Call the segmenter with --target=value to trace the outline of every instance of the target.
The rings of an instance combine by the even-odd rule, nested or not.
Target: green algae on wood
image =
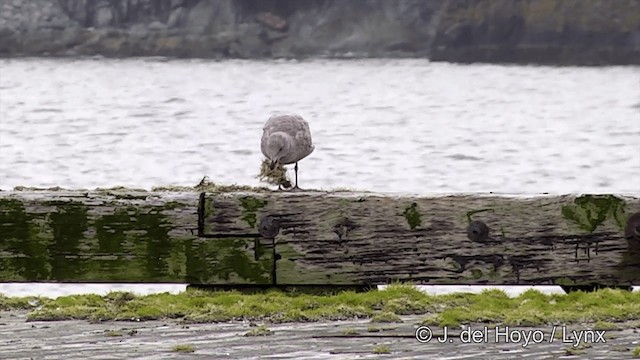
[[[621,198],[611,195],[583,195],[574,199],[574,204],[562,205],[562,215],[566,220],[575,224],[581,229],[587,232],[591,233],[606,220],[610,219],[623,230],[626,222],[625,209],[625,201]]]
[[[159,194],[151,192],[127,191],[128,196],[120,196],[109,191],[36,190],[36,191],[0,192],[0,282],[5,281],[140,282],[169,282],[184,283],[188,277],[196,278],[195,274],[211,278],[209,262],[201,263],[205,270],[189,267],[192,240],[197,239],[197,194]]]
[[[403,215],[404,215],[411,230],[412,230],[421,225],[422,223],[421,217],[419,212],[417,208],[417,203],[414,202],[408,207],[404,210]]]
[[[225,238],[221,239],[199,239],[193,240],[188,254],[187,264],[188,270],[185,280],[191,284],[273,284],[273,270],[274,262],[270,252],[265,251],[256,256],[256,249],[254,249],[254,242],[241,238]]]
[[[198,211],[199,193],[142,192],[111,189],[107,191],[47,191],[2,193],[0,199],[0,281],[163,282],[202,284],[271,284],[274,273],[272,252],[265,249],[262,243],[245,239],[229,238],[218,241],[198,238]],[[249,215],[262,205],[246,196],[243,200]],[[124,191],[115,195],[114,191]]]
[[[250,227],[255,227],[256,221],[257,221],[256,216],[256,211],[266,205],[266,201],[261,200],[252,196],[246,196],[239,199],[242,207],[244,208],[244,213],[242,219],[248,223]]]

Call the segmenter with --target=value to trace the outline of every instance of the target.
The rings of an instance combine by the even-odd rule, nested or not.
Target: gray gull
[[[281,114],[271,116],[264,125],[261,143],[261,150],[264,156],[268,158],[271,162],[269,167],[273,170],[278,163],[285,165],[295,163],[295,185],[292,189],[300,189],[298,186],[298,161],[302,160],[313,152],[316,146],[312,144],[310,129],[308,123],[299,114]]]

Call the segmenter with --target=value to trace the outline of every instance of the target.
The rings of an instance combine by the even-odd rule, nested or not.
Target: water
[[[297,111],[310,121],[316,151],[300,163],[300,181],[303,188],[351,188],[384,192],[426,193],[441,192],[576,193],[640,193],[640,160],[640,67],[615,67],[601,68],[434,64],[424,60],[288,61],[118,60],[70,60],[16,59],[0,61],[0,189],[10,189],[16,185],[85,188],[121,185],[146,188],[158,185],[194,185],[206,174],[215,182],[259,185],[256,176],[262,156],[258,147],[263,123],[275,111]]]
[[[195,185],[205,174],[218,183],[260,185],[256,177],[262,157],[259,147],[262,124],[276,111],[297,111],[309,121],[317,150],[300,163],[300,185],[304,188],[343,188],[418,194],[468,192],[540,193],[597,193],[640,194],[640,79],[640,67],[602,67],[598,68],[483,65],[460,65],[412,60],[225,61],[145,59],[110,60],[104,59],[0,59],[0,189],[8,190],[18,185],[44,187],[91,188],[121,185],[147,189],[157,185]],[[107,284],[95,289],[82,284],[56,287],[3,284],[0,291],[11,294],[60,294],[109,289]],[[139,288],[141,292],[182,290],[183,286],[165,288]]]

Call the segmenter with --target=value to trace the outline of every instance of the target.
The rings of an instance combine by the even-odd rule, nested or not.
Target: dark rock
[[[0,54],[8,54],[8,55],[20,52],[18,38],[18,34],[12,30],[7,28],[3,28],[5,29],[0,29]]]

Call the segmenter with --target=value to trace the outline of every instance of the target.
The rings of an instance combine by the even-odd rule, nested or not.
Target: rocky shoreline
[[[100,55],[108,57],[157,56],[184,58],[308,58],[325,57],[358,58],[362,57],[427,58],[433,61],[548,64],[563,65],[617,65],[640,64],[640,2],[629,0],[354,0],[347,1],[327,0],[298,1],[288,0],[46,0],[38,1],[0,0],[0,57],[43,56],[89,56]]]

